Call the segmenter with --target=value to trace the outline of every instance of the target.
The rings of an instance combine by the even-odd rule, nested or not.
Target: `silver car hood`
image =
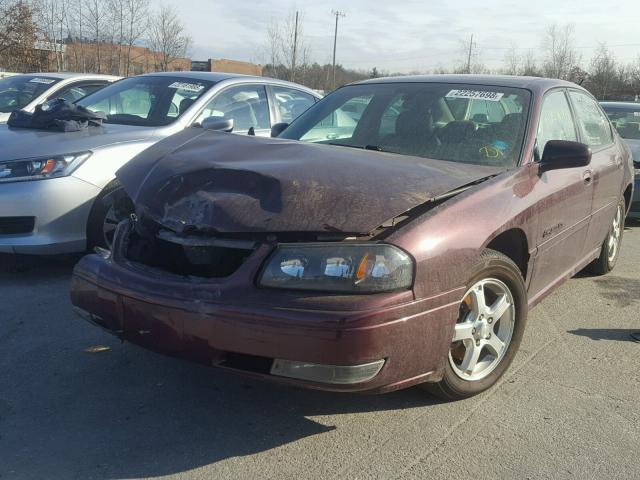
[[[11,113],[0,113],[0,124],[5,123],[8,121],[10,114]]]
[[[42,130],[9,128],[5,123],[0,128],[0,161],[79,152],[86,151],[115,144],[147,140],[158,132],[158,128],[143,127],[111,124],[106,124],[100,127],[90,127],[80,132],[59,132]]]

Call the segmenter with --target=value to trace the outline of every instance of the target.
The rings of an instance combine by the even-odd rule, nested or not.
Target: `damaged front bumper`
[[[83,317],[123,339],[154,351],[268,380],[323,390],[385,392],[441,378],[461,297],[459,289],[419,300],[414,299],[411,291],[369,295],[335,295],[266,290],[255,286],[255,277],[262,263],[273,247],[265,244],[260,246],[240,268],[228,277],[211,279],[182,277],[140,265],[123,258],[117,244],[112,258],[92,254],[83,258],[73,271],[71,301]]]

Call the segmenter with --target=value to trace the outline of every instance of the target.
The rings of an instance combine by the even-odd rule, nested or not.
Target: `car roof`
[[[141,77],[152,76],[161,76],[178,77],[197,80],[206,80],[214,82],[218,82],[235,79],[245,81],[250,80],[254,80],[258,82],[264,82],[272,84],[285,86],[305,91],[320,99],[321,95],[305,86],[291,82],[275,79],[270,77],[246,75],[234,73],[216,72],[186,71],[175,71],[173,72],[157,72],[140,75]]]
[[[629,110],[636,111],[640,110],[640,103],[634,102],[600,102],[600,105],[604,108],[608,107],[617,109],[622,110]]]
[[[567,87],[583,89],[576,84],[568,81],[538,77],[502,75],[449,74],[437,74],[435,75],[416,75],[389,77],[384,77],[355,82],[355,84],[414,83],[443,83],[477,85],[485,85],[509,87],[526,89],[540,93],[556,87]]]
[[[72,72],[38,72],[34,73],[28,73],[23,75],[33,76],[37,76],[53,78],[64,80],[69,79],[98,79],[117,80],[121,78],[121,77],[111,75],[99,74],[76,73]]]

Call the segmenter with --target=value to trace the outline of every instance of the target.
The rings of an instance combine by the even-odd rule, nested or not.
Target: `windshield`
[[[162,126],[170,124],[178,118],[199,98],[216,83],[211,81],[180,77],[158,76],[141,76],[128,78],[115,83],[82,99],[76,103],[96,112],[104,112],[107,116],[106,123],[143,126]]]
[[[602,106],[609,117],[612,123],[623,139],[640,140],[640,103],[636,106],[631,106],[628,108],[619,108],[607,106]]]
[[[61,80],[44,76],[26,75],[19,75],[10,77],[0,80],[0,113],[9,113],[15,110],[24,108],[35,99],[37,98],[54,85]]]
[[[347,86],[329,95],[312,107],[282,133],[280,137],[314,143],[336,145],[467,163],[504,166],[511,166],[518,163],[522,148],[531,93],[522,89],[492,86],[433,83],[388,83]]]

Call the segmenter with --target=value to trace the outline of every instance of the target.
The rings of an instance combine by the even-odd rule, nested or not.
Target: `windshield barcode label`
[[[54,80],[50,79],[42,78],[34,78],[29,81],[31,83],[48,84],[46,85],[54,83]]]
[[[175,82],[168,86],[168,88],[180,89],[181,90],[192,92],[200,92],[203,88],[204,90],[204,86],[205,85],[180,82]]]
[[[446,98],[459,98],[474,99],[494,101],[499,101],[504,95],[504,93],[500,92],[485,91],[465,90],[451,90],[446,96]]]

